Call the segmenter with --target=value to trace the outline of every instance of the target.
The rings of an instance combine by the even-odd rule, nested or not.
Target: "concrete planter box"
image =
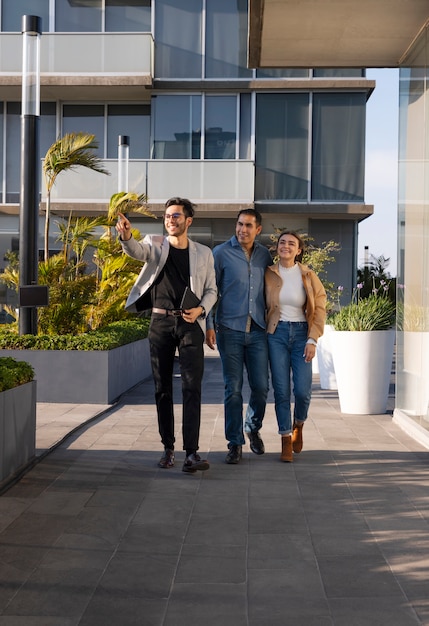
[[[35,456],[36,408],[36,382],[33,381],[0,393],[0,484],[26,466]]]
[[[53,403],[110,404],[123,393],[151,375],[148,339],[143,339],[108,351],[50,350],[0,350],[0,356],[9,356],[29,363],[33,366],[37,383],[37,402]]]

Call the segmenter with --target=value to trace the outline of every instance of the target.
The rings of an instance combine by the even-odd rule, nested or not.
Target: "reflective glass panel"
[[[199,159],[201,154],[201,96],[156,96],[152,98],[152,107],[154,131],[153,159]]]
[[[149,158],[150,152],[150,105],[108,105],[107,132],[107,158],[117,158],[118,152],[118,135],[127,135],[130,137],[129,158],[134,159]]]
[[[312,201],[346,201],[363,202],[364,198],[365,140],[365,115],[366,93],[327,93],[313,95],[312,170],[311,174],[312,184]]]
[[[235,159],[236,145],[236,129],[237,107],[237,100],[236,96],[206,96],[205,103],[205,152],[204,157],[207,159]]]
[[[202,0],[157,0],[156,5],[155,36],[155,74],[157,78],[200,78],[202,74],[202,56],[201,52],[202,40]]]
[[[21,106],[20,102],[8,102],[6,110],[6,152],[7,156],[6,163],[6,202],[13,203],[18,203],[20,199],[20,162],[21,140]]]
[[[71,2],[68,0],[56,0],[55,7],[55,32],[101,32],[101,16],[102,0],[92,0],[89,2]]]
[[[53,102],[41,102],[39,133],[39,142],[40,158],[43,159],[51,145],[56,141],[57,134],[56,131],[56,104]],[[45,194],[45,189],[41,190],[42,195]]]
[[[151,0],[125,0],[121,1],[115,0],[105,0],[105,30],[108,32],[151,32]]]
[[[239,159],[244,159],[249,160],[251,157],[251,94],[247,93],[240,94],[240,120],[239,149]]]
[[[257,69],[256,76],[259,78],[304,78],[309,76],[309,69],[275,69]]]
[[[308,94],[258,94],[257,98],[256,119],[256,159],[255,199],[260,200],[306,200],[308,195],[308,176],[309,98]]]
[[[99,143],[98,153],[102,158],[105,156],[104,151],[104,106],[100,105],[64,105],[63,109],[62,130],[63,135],[70,132],[81,132],[95,134],[95,140]]]
[[[1,12],[2,12],[2,31],[21,32],[22,30],[22,15],[36,15],[42,18],[42,31],[48,32],[49,28],[49,0],[3,0]]]
[[[209,78],[239,78],[252,76],[252,70],[247,68],[247,0],[208,0],[206,6],[206,43],[205,76]]]
[[[0,102],[0,172],[3,172],[3,147],[4,149],[3,142],[3,123],[4,125],[3,116],[3,104],[4,103]],[[4,202],[3,198],[2,185],[0,188],[0,202]]]
[[[355,68],[341,68],[331,69],[315,68],[313,71],[313,77],[343,77],[348,78],[365,77],[365,69]]]

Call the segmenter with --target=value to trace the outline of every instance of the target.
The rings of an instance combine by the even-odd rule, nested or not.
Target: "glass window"
[[[101,32],[101,16],[102,0],[91,0],[91,2],[73,2],[61,0],[56,0],[55,7],[55,28],[56,32]]]
[[[308,148],[309,126],[308,114],[309,100],[308,94],[257,94],[255,162],[256,167],[255,190],[255,199],[260,200],[306,200],[308,195]]]
[[[365,113],[366,93],[342,94],[338,93],[330,94],[314,94],[313,107],[312,177],[312,200],[321,201],[355,201],[364,202],[364,171]]]
[[[199,159],[201,154],[201,96],[187,96],[155,96],[152,100],[152,106],[154,129],[153,159]]]
[[[327,69],[315,68],[313,71],[313,77],[343,77],[347,78],[354,77],[365,77],[365,69],[347,68]]]
[[[7,155],[6,164],[6,202],[11,203],[19,203],[20,199],[20,162],[21,140],[21,104],[18,102],[8,102],[6,112],[6,151]]]
[[[0,102],[0,171],[1,175],[0,180],[4,179],[3,178],[3,153],[4,149],[3,140],[3,104],[4,103]],[[3,197],[3,193],[2,184],[0,187],[0,202],[4,202]]]
[[[151,32],[151,0],[123,0],[119,3],[118,0],[105,0],[105,30],[108,32]]]
[[[207,0],[206,11],[206,46],[205,75],[209,78],[217,77],[224,78],[251,77],[253,71],[247,68],[247,0],[237,0],[233,2],[229,0]]]
[[[204,155],[206,159],[235,159],[236,143],[237,100],[236,96],[206,96],[205,103],[205,153]]]
[[[81,132],[94,134],[95,138],[99,145],[98,153],[103,159],[104,155],[104,105],[63,105],[62,133],[64,135],[70,132]]]
[[[3,0],[2,5],[2,31],[21,32],[22,28],[22,15],[36,15],[42,17],[42,31],[49,32],[49,0]]]
[[[53,102],[41,102],[40,119],[40,132],[39,134],[40,138],[39,142],[40,156],[41,159],[45,157],[47,151],[57,138],[56,123],[56,104]]]
[[[108,105],[107,132],[107,158],[112,158],[116,159],[118,154],[118,135],[128,135],[130,138],[129,159],[147,159],[150,155],[150,105]]]
[[[6,202],[11,203],[18,203],[20,199],[21,154],[21,104],[18,102],[7,102],[6,127]],[[56,108],[55,103],[41,103],[41,112],[39,130],[39,156],[40,164],[48,149],[56,139]],[[0,140],[1,134],[3,127],[0,130]],[[42,195],[45,191],[41,189]]]
[[[240,122],[239,145],[239,159],[251,160],[251,94],[247,93],[240,95]]]
[[[304,78],[309,76],[309,69],[275,69],[257,69],[256,74],[257,78]]]
[[[201,48],[202,44],[202,0],[157,0],[156,5],[155,40],[155,72],[156,78],[201,78],[202,72]]]

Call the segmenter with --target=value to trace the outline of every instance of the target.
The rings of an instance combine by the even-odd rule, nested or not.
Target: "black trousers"
[[[180,369],[182,384],[182,424],[183,450],[198,451],[201,414],[201,386],[204,369],[204,354],[203,349],[204,335],[198,323],[191,324],[184,321],[183,318],[153,314],[151,321],[148,335],[150,346],[151,364],[154,382],[159,431],[164,447],[174,449],[175,440],[173,386],[173,373],[175,352],[178,347]]]

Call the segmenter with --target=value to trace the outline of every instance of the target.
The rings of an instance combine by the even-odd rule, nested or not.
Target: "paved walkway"
[[[429,453],[392,423],[390,414],[375,416],[341,415],[336,392],[320,390],[315,379],[311,416],[304,429],[304,451],[290,464],[280,463],[273,404],[270,400],[262,433],[267,453],[259,458],[246,449],[241,465],[229,466],[224,463],[226,448],[223,431],[222,380],[218,357],[206,358],[200,452],[208,454],[211,470],[191,476],[181,472],[180,419],[178,425],[178,465],[168,471],[156,468],[161,451],[154,411],[152,381],[146,381],[128,393],[114,407],[39,404],[37,442],[40,463],[0,497],[0,626],[288,626],[412,626],[429,623]],[[65,435],[102,410],[103,414],[64,439]]]

